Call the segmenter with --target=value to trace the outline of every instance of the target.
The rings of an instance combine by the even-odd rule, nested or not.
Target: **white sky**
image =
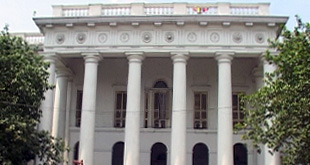
[[[34,10],[36,13],[36,17],[52,16],[52,5],[63,5],[99,3],[119,3],[142,2],[150,3],[167,2],[187,2],[191,3],[212,2],[231,2],[246,3],[267,2],[271,3],[270,10],[271,15],[284,16],[289,16],[290,18],[287,24],[288,29],[292,29],[295,25],[295,19],[294,15],[298,14],[304,22],[310,22],[310,0],[0,0],[0,30],[2,30],[5,24],[9,24],[9,32],[37,32],[39,31],[32,19]]]

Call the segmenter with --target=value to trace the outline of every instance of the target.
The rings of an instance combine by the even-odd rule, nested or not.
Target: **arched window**
[[[74,150],[73,155],[74,153],[73,158],[74,160],[78,160],[79,158],[79,142],[77,142],[74,146]]]
[[[167,163],[167,147],[162,143],[156,143],[152,146],[151,153],[151,165],[166,165]]]
[[[240,143],[238,143],[234,145],[234,165],[246,165],[248,164],[247,155],[247,149],[245,145]]]
[[[197,143],[194,147],[193,149],[192,162],[193,165],[208,165],[209,163],[209,150],[207,146],[205,144],[201,143]]]
[[[124,149],[124,143],[122,142],[118,142],[113,145],[112,154],[112,165],[123,165],[123,161]]]
[[[166,83],[166,82],[159,80],[161,81],[157,81],[154,85],[153,88],[168,88],[168,87]]]
[[[168,122],[170,117],[169,110],[169,92],[167,84],[163,81],[160,80],[155,83],[153,87],[154,87],[154,102],[153,107],[154,105],[153,116],[153,127],[156,128],[165,128],[169,125]]]

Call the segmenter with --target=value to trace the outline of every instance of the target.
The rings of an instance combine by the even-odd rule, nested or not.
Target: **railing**
[[[257,7],[231,7],[230,11],[231,15],[258,15],[259,13],[259,8]]]
[[[89,9],[87,8],[67,8],[69,9],[64,9],[63,12],[63,16],[67,17],[82,16],[86,16],[90,15],[88,13]]]
[[[144,13],[142,14],[149,15],[173,15],[174,13],[174,7],[172,3],[158,3],[154,4],[154,3],[152,4],[145,4],[141,7],[143,7]]]
[[[44,36],[40,33],[11,33],[11,35],[20,37],[24,39],[26,41],[31,45],[35,45],[44,44]]]
[[[144,8],[144,13],[147,15],[172,15],[173,13],[173,8],[171,7],[148,7]]]
[[[131,15],[131,10],[130,6],[102,6],[102,15],[105,15],[103,16],[108,15]]]
[[[195,15],[199,14],[204,15],[216,15],[218,14],[217,7],[201,7],[199,8],[204,8],[207,10],[205,11],[198,12],[197,9],[197,7],[193,6],[194,7],[189,7],[187,8],[189,16],[190,15]]]
[[[131,4],[93,4],[81,6],[65,6],[61,5],[57,6],[53,6],[53,12],[55,17],[72,17],[95,16],[111,16],[134,15],[139,15],[143,16],[150,15],[193,15],[197,14],[202,15],[269,15],[269,3],[246,3],[244,4],[240,3],[236,4],[232,3],[202,3],[198,4],[192,3],[133,3]],[[204,11],[197,11],[197,8],[204,8]]]

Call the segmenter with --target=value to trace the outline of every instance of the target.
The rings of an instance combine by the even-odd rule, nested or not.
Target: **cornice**
[[[225,22],[238,23],[256,23],[277,24],[284,24],[288,21],[288,17],[278,16],[249,16],[215,15],[172,15],[174,16],[168,15],[161,16],[94,16],[72,17],[50,17],[32,18],[39,27],[45,26],[62,25],[60,24],[67,25],[83,24],[88,25],[105,24],[109,25],[111,23],[116,24],[128,24],[137,23],[141,24],[146,23],[152,23],[152,24],[160,22],[161,23],[176,23],[180,22],[189,23],[201,22],[214,23],[221,23]]]
[[[219,50],[225,50],[230,52],[234,52],[234,57],[251,58],[257,58],[261,56],[261,54],[265,52],[267,48],[257,49],[247,48],[241,49],[237,49],[221,47],[218,47],[215,49],[206,48],[202,49],[203,48],[197,49],[185,49],[187,48],[182,49],[178,48],[172,49],[159,50],[158,48],[154,48],[150,49],[151,48],[143,49],[137,49],[135,48],[123,50],[117,49],[104,50],[100,51],[98,49],[98,55],[102,56],[104,58],[126,58],[126,53],[133,51],[138,51],[143,52],[143,56],[148,57],[170,57],[172,52],[180,51],[183,50],[187,52],[189,57],[195,57],[199,58],[204,57],[215,57],[215,54],[219,52]],[[80,58],[86,53],[92,50],[81,50],[79,51],[67,49],[61,49],[63,50],[58,50],[57,53],[60,57],[67,58],[72,58],[76,57]]]

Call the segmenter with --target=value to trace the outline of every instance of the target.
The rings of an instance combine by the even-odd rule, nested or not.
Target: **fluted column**
[[[56,79],[55,98],[54,103],[53,120],[53,124],[52,135],[55,137],[65,138],[65,127],[66,113],[67,95],[68,77],[70,74],[70,73],[69,69],[65,68],[57,68],[56,73]]]
[[[186,67],[187,61],[189,57],[187,52],[173,52],[171,57],[173,62],[173,89],[172,112],[172,118],[171,139],[171,165],[186,165]]]
[[[273,153],[273,155],[268,152],[269,149],[270,151],[270,148],[268,148],[267,143],[264,147],[264,149],[265,165],[281,165],[280,153],[278,152]],[[264,75],[268,74],[266,73],[271,73],[275,71],[276,70],[276,66],[272,64],[270,64],[266,61],[264,61],[264,67],[263,65],[264,71]],[[266,121],[269,122],[270,125],[271,123],[270,121]],[[263,84],[266,85],[268,84]]]
[[[50,89],[46,91],[44,95],[45,99],[43,100],[41,104],[42,116],[40,121],[39,128],[41,130],[45,130],[51,132],[52,128],[53,114],[53,107],[54,97],[54,93],[52,89]],[[44,54],[44,61],[49,63],[50,64],[48,70],[47,70],[49,74],[48,82],[50,85],[54,85],[55,83],[55,70],[56,66],[55,65],[57,58],[58,57],[54,54]]]
[[[86,53],[84,54],[83,54],[85,62],[85,66],[84,81],[83,90],[82,113],[81,119],[80,136],[79,159],[84,161],[84,165],[93,165],[94,141],[95,120],[96,102],[97,80],[98,64],[101,59],[100,55],[96,53]]]
[[[233,144],[232,139],[233,134],[232,113],[232,92],[231,69],[231,62],[233,53],[222,52],[224,53],[216,53],[216,59],[218,62],[218,133],[217,137],[218,142],[217,165],[233,165],[234,160],[233,157]]]
[[[139,165],[139,160],[140,147],[139,143],[140,135],[140,116],[141,110],[140,106],[141,100],[141,69],[142,61],[144,58],[142,52],[135,52],[131,53],[126,53],[128,60],[129,66],[128,73],[127,96],[126,122],[125,129],[125,142],[124,165]]]

